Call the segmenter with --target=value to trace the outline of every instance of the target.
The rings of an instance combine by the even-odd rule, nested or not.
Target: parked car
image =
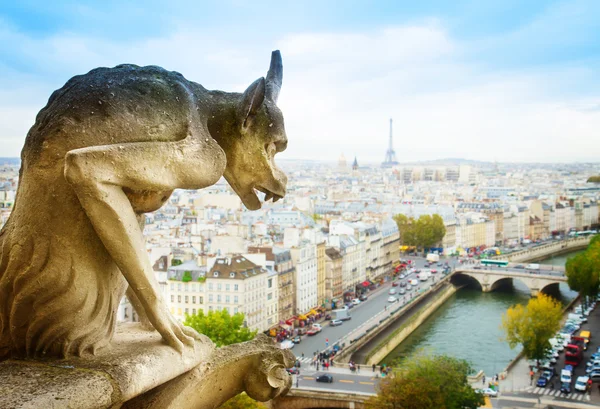
[[[394,295],[396,294],[396,290],[393,288],[389,290],[389,295]]]
[[[338,326],[343,324],[343,321],[338,319],[334,319],[336,320],[332,320],[330,323],[331,326]]]
[[[301,343],[301,337],[298,335],[292,338],[292,342],[295,344],[297,344]]]
[[[390,303],[393,303],[397,301],[397,298],[393,296],[390,296],[387,301]]]
[[[554,375],[554,371],[552,370],[547,369],[542,372],[537,382],[537,386],[541,387],[545,387],[552,379]]]
[[[333,382],[333,378],[331,375],[327,374],[324,374],[316,377],[316,382],[320,382],[331,383]]]
[[[361,301],[357,298],[356,298],[352,300],[352,303],[355,305],[357,305],[361,303]]]
[[[315,324],[312,324],[312,328],[316,329],[319,333],[322,329],[322,325],[317,323],[313,323]]]
[[[406,278],[406,274],[403,273],[399,275],[399,278],[402,279]]]
[[[313,329],[308,330],[307,333],[308,336],[312,336],[316,335],[319,331],[315,330],[317,329],[311,328]]]
[[[405,288],[400,288],[399,293],[401,295],[406,293],[406,292]]]
[[[294,367],[290,368],[286,368],[286,370],[289,374],[293,374],[298,375],[300,374],[300,370],[298,368]]]
[[[407,285],[407,283],[405,282],[401,282],[400,285],[400,287],[406,287]]]
[[[396,287],[400,284],[399,283],[395,281],[392,283],[392,287]]]
[[[438,272],[437,269],[431,269],[431,271],[429,271],[433,274],[436,274]]]
[[[348,303],[347,302],[345,306],[348,308],[346,309],[352,309],[354,306],[355,305],[351,302]]]
[[[361,301],[365,301],[369,298],[366,295],[362,294],[361,296],[360,294],[359,300]]]
[[[587,390],[589,378],[588,376],[579,376],[576,381],[575,384],[575,388],[576,390],[585,392]]]

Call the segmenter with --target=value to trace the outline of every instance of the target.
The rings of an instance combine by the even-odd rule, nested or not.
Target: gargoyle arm
[[[105,247],[119,268],[143,307],[149,320],[171,347],[183,352],[184,344],[193,345],[192,337],[197,337],[195,331],[180,324],[171,316],[160,297],[155,278],[146,253],[142,232],[132,206],[123,189],[127,188],[133,191],[171,191],[176,188],[199,189],[215,184],[223,173],[226,164],[225,153],[212,138],[200,132],[190,131],[186,139],[170,142],[140,142],[82,148],[68,152],[65,158],[65,177],[74,189],[85,212]]]

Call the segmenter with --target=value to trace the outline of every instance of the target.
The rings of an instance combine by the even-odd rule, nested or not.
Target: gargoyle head
[[[270,68],[265,78],[260,78],[251,84],[238,100],[235,110],[235,120],[231,121],[235,129],[229,129],[227,137],[218,142],[226,153],[227,161],[224,177],[241,199],[245,206],[252,211],[261,208],[261,203],[257,195],[257,191],[264,193],[266,201],[271,199],[275,202],[286,194],[287,176],[275,165],[274,158],[276,153],[284,151],[287,146],[287,137],[285,132],[283,116],[276,104],[281,86],[283,72],[281,55],[279,51],[272,51]]]

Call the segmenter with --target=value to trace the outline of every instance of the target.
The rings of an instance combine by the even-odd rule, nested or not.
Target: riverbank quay
[[[558,256],[562,254],[584,249],[588,246],[592,237],[588,236],[589,237],[577,237],[533,246],[525,249],[510,253],[506,253],[489,257],[493,259],[502,260],[512,262],[531,262],[540,261],[554,256]]]

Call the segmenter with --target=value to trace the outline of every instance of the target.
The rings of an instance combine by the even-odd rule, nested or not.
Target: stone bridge
[[[266,405],[271,409],[318,409],[322,408],[345,409],[365,409],[365,403],[371,395],[365,393],[312,389],[298,389],[292,388],[287,395],[270,401]]]
[[[461,277],[469,277],[477,282],[481,287],[483,292],[488,292],[493,291],[504,283],[517,279],[528,287],[533,297],[537,296],[538,292],[542,292],[550,286],[558,286],[559,283],[568,281],[563,272],[552,270],[542,270],[531,272],[526,270],[518,271],[496,268],[486,269],[482,267],[479,269],[465,266],[457,268],[452,277],[452,283],[457,284]]]

